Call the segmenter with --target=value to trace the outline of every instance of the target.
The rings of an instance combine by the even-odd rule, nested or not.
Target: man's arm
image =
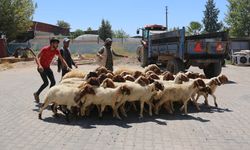
[[[100,58],[102,59],[103,56],[102,55],[104,51],[104,47],[102,47],[97,53],[96,55]]]
[[[126,57],[127,59],[128,56],[117,54],[113,51],[115,50],[112,50],[113,55],[119,57]]]
[[[60,59],[58,57],[57,63],[58,61],[57,67],[58,65],[58,72],[60,72],[62,68],[62,63]],[[61,57],[63,54],[63,50],[60,50]]]
[[[67,70],[71,70],[70,69],[63,57],[62,57],[60,53],[59,54],[58,56],[62,63],[65,68],[67,68]]]

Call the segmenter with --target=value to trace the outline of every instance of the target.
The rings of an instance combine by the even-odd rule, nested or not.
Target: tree
[[[187,31],[188,35],[194,35],[199,34],[202,28],[202,24],[201,24],[198,22],[193,21],[191,22],[190,23],[188,27],[187,26]]]
[[[111,30],[112,27],[107,19],[106,22],[103,18],[101,24],[101,26],[99,28],[99,34],[100,40],[101,38],[104,42],[106,38],[112,38],[112,28]]]
[[[250,1],[248,0],[228,0],[229,3],[228,8],[228,13],[226,14],[226,18],[225,20],[228,25],[229,25],[230,29],[230,34],[234,36],[238,36],[242,37],[246,36],[250,37]]]
[[[35,8],[32,0],[0,0],[0,31],[1,31],[5,33],[7,38],[8,38],[8,42],[13,40],[20,34],[25,32],[29,30],[32,24],[32,18]]]
[[[204,16],[203,21],[204,27],[204,31],[209,33],[211,32],[215,32],[221,29],[222,26],[221,23],[218,22],[218,15],[220,11],[218,10],[220,9],[215,8],[215,5],[214,0],[208,0],[205,6]]]
[[[70,28],[70,24],[62,20],[58,20],[57,22],[57,26],[61,27],[62,28]]]
[[[113,31],[113,37],[116,38],[128,38],[129,36],[124,30],[120,29],[121,30],[117,30]]]
[[[80,29],[78,29],[74,31],[71,36],[74,38],[75,38],[79,36],[84,34],[84,31]]]
[[[92,29],[93,28],[89,27],[88,26],[87,31],[92,31]]]

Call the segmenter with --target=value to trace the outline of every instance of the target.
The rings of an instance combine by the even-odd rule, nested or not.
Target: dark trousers
[[[62,78],[66,73],[70,72],[68,70],[64,69],[62,69]]]
[[[51,85],[50,83],[50,87],[54,86],[55,84],[55,80],[52,70],[49,68],[45,68],[43,72],[40,72],[38,71],[43,81],[43,83],[36,93],[39,95],[48,85],[49,83],[48,84],[48,80],[49,78]]]

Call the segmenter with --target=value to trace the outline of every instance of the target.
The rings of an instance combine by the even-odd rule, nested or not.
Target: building
[[[66,36],[68,36],[70,32],[70,29],[68,28],[62,28],[58,26],[45,23],[34,21],[33,20],[33,25],[31,27],[32,30],[36,32],[54,33],[52,34],[57,35],[59,35],[60,34]]]

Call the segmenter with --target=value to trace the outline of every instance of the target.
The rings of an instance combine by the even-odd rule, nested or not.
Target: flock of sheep
[[[215,106],[217,107],[216,97],[214,94],[217,87],[229,81],[224,74],[207,80],[203,74],[188,72],[184,73],[180,72],[175,75],[167,71],[163,72],[155,65],[150,65],[145,68],[143,72],[134,70],[120,69],[114,72],[110,72],[106,68],[102,67],[97,68],[96,70],[88,73],[85,73],[79,70],[73,70],[66,74],[60,82],[59,84],[49,89],[45,97],[45,100],[40,109],[39,114],[39,119],[41,119],[43,110],[51,104],[52,110],[55,115],[57,115],[57,109],[59,109],[66,114],[67,120],[69,112],[81,116],[88,116],[95,105],[97,106],[100,118],[107,105],[111,107],[113,112],[113,116],[121,120],[120,113],[124,116],[127,116],[126,112],[129,111],[124,104],[129,103],[137,110],[135,102],[140,102],[140,110],[139,115],[141,119],[144,112],[148,112],[151,117],[153,113],[158,114],[160,109],[166,109],[166,111],[172,114],[174,111],[173,102],[180,102],[183,106],[179,109],[187,115],[187,104],[191,99],[199,111],[200,109],[197,101],[202,94],[205,99],[205,104],[208,104],[208,96],[209,94],[213,96]],[[144,109],[145,102],[148,106],[148,110]]]

